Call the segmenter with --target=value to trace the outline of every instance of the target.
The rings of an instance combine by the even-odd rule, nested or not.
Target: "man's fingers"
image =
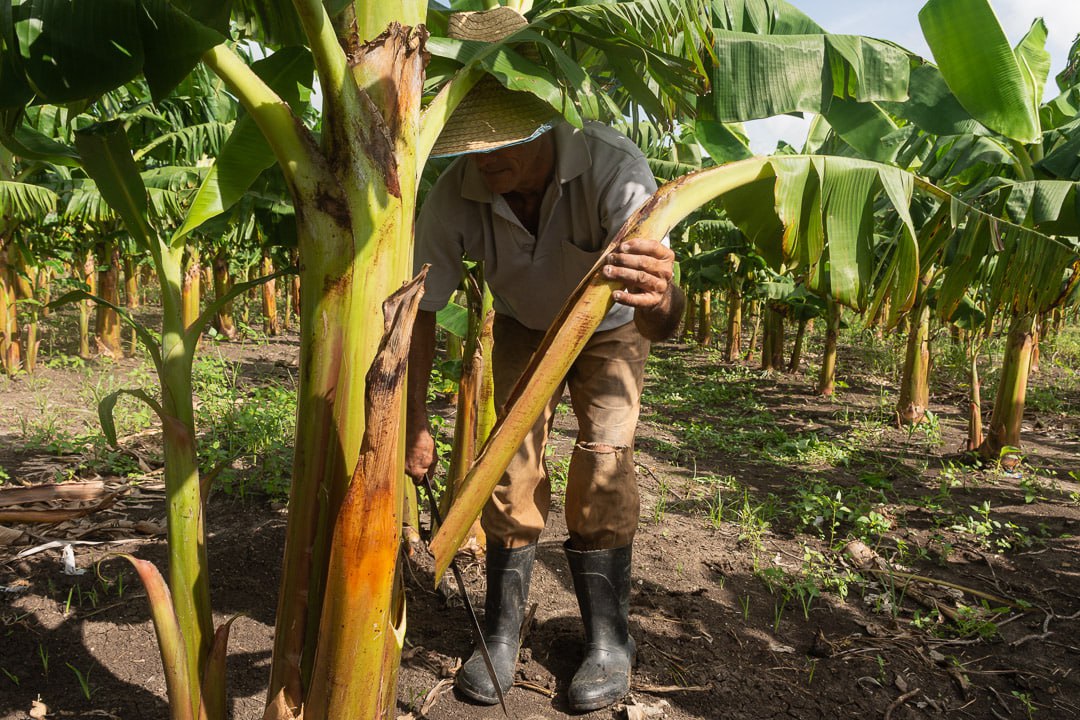
[[[661,303],[669,289],[673,274],[674,252],[655,240],[638,239],[625,241],[618,247],[619,251],[608,256],[607,264],[603,269],[604,277],[614,282],[622,284],[625,288],[614,293],[615,301],[624,305],[640,308],[654,307]]]
[[[648,269],[639,269],[614,265],[609,265],[604,268],[604,276],[610,280],[622,283],[630,290],[634,290],[646,292],[665,292],[671,278],[657,272],[652,272]]]
[[[649,256],[663,260],[670,260],[674,258],[674,252],[656,240],[641,238],[624,241],[619,247],[617,251],[621,254],[644,256]]]
[[[615,301],[621,304],[637,308],[649,308],[658,305],[663,299],[665,293],[649,292],[632,292],[621,290],[613,292],[613,297]]]

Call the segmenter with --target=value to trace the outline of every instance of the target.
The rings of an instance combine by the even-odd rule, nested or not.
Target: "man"
[[[496,85],[474,89],[475,105],[487,109],[472,119],[464,102],[441,135],[436,154],[466,154],[447,169],[428,195],[416,226],[416,264],[431,264],[410,353],[406,471],[416,479],[429,472],[436,460],[425,401],[435,342],[435,312],[444,306],[460,282],[462,256],[484,262],[485,278],[495,298],[493,368],[497,409],[502,410],[517,380],[561,306],[629,216],[655,191],[655,181],[642,154],[628,139],[603,125],[588,122],[582,130],[550,119],[550,110],[533,106],[535,120],[520,122],[527,110],[500,124],[498,114],[511,105],[531,105],[533,98],[509,92]],[[611,255],[602,273],[624,287],[614,293],[616,304],[584,348],[565,380],[580,429],[568,472],[566,515],[569,537],[565,547],[586,630],[586,656],[571,683],[568,696],[571,710],[584,711],[608,706],[627,694],[635,646],[628,627],[631,549],[640,510],[632,450],[649,341],[670,338],[678,324],[686,298],[672,281],[674,255],[659,239],[629,241]],[[551,491],[542,458],[562,388],[558,390],[522,445],[480,518],[488,540],[485,638],[502,692],[512,684],[536,544],[547,518]],[[479,703],[495,704],[497,694],[478,650],[460,669],[455,684],[463,694]],[[492,12],[506,13],[506,9],[461,15],[475,27],[484,25]],[[499,130],[517,124],[521,127],[499,135]],[[486,103],[485,92],[497,97]]]

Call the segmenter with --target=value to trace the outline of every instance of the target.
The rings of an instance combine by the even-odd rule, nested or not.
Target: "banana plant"
[[[408,278],[413,217],[421,170],[446,118],[480,77],[488,73],[508,87],[545,98],[573,124],[585,119],[644,115],[661,122],[692,111],[718,122],[807,109],[826,113],[848,142],[874,149],[860,130],[862,114],[881,124],[874,102],[904,100],[910,65],[907,53],[887,44],[846,36],[829,38],[788,5],[769,2],[640,2],[522,6],[531,25],[500,43],[481,45],[439,37],[445,12],[415,0],[381,3],[303,0],[271,4],[260,14],[237,8],[243,28],[284,36],[271,60],[283,69],[306,58],[316,68],[325,103],[317,135],[285,99],[286,90],[258,76],[227,40],[228,18],[221,6],[137,0],[133,3],[55,3],[19,4],[0,16],[5,79],[0,106],[20,106],[36,93],[45,101],[66,102],[94,95],[143,73],[156,99],[164,96],[200,61],[243,103],[249,123],[239,119],[222,154],[237,140],[230,164],[219,157],[179,231],[148,243],[171,288],[180,281],[176,255],[187,233],[232,206],[260,169],[278,162],[295,206],[301,278],[301,361],[297,441],[286,552],[268,696],[268,718],[384,717],[393,712],[392,693],[401,646],[402,612],[397,549],[402,492],[401,451],[396,446],[401,409],[393,359],[376,362],[378,346],[396,347],[401,340],[384,326],[381,303]],[[868,301],[864,245],[872,246],[856,221],[868,212],[863,201],[883,191],[904,208],[914,183],[877,166],[837,165],[821,157],[780,161],[748,160],[693,176],[664,192],[644,211],[659,224],[645,229],[655,233],[726,188],[767,188],[769,212],[776,206],[788,229],[817,207],[820,227],[829,227],[828,261],[838,270],[832,293],[850,305]],[[475,518],[523,433],[573,358],[569,351],[553,353],[491,436],[434,542],[440,574]],[[190,696],[201,695],[199,673],[209,658],[209,606],[183,598],[205,578],[205,556],[197,556],[202,578],[174,577],[170,584],[187,651]],[[701,91],[707,83],[727,89],[739,57],[762,63],[794,59],[784,73],[801,81],[794,102],[781,84],[758,87],[740,76],[731,102]],[[896,255],[893,283],[904,307],[917,280],[914,231],[908,231]],[[572,313],[586,333],[609,304],[611,288],[594,279],[582,284],[582,301]],[[788,264],[818,267],[824,254],[824,233],[794,230],[782,237],[794,248]],[[145,230],[140,190],[126,174],[114,182],[127,226]],[[191,337],[185,326],[168,327],[162,338],[175,351],[161,360],[178,362]],[[169,541],[198,547],[202,529],[188,525]],[[125,154],[108,136],[84,141],[83,162],[103,144]],[[540,53],[541,64],[514,50],[515,43],[528,43]],[[191,697],[173,697],[173,706],[197,708]],[[374,384],[382,393],[365,398],[365,376]],[[186,508],[200,518],[196,495],[189,494]],[[82,43],[53,41],[76,32]],[[697,122],[698,135],[717,129]],[[784,247],[768,246],[771,255],[784,255]],[[32,29],[39,41],[23,46]]]
[[[949,89],[963,109],[991,133],[981,141],[993,144],[994,173],[980,177],[972,173],[989,164],[967,155],[960,156],[969,165],[957,179],[975,186],[967,197],[995,208],[998,213],[1057,238],[1054,246],[1035,257],[1030,249],[1008,243],[1008,238],[989,238],[976,226],[958,237],[957,259],[943,278],[940,314],[948,319],[972,281],[988,282],[990,315],[1004,309],[1011,317],[1006,353],[992,416],[979,452],[986,458],[998,459],[1006,448],[1020,447],[1020,429],[1037,317],[1066,301],[1075,285],[1080,265],[1059,260],[1076,252],[1080,224],[1077,220],[1073,175],[1077,164],[1066,156],[1080,142],[1073,124],[1077,120],[1076,77],[1066,72],[1058,79],[1061,95],[1044,105],[1042,99],[1049,68],[1045,24],[1038,19],[1017,46],[1011,48],[987,0],[931,0],[920,13],[920,22]],[[1029,284],[1021,293],[1010,292],[1018,282]]]
[[[37,348],[36,321],[29,323],[28,337],[22,338],[19,319],[19,306],[37,302],[33,292],[34,283],[30,282],[30,270],[24,258],[28,250],[19,240],[20,227],[40,221],[57,209],[58,197],[51,189],[13,180],[9,156],[0,150],[0,367],[11,376],[21,369],[33,372]]]

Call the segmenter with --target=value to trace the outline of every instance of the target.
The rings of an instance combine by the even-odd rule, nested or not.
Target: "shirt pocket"
[[[568,285],[570,293],[593,267],[605,250],[587,251],[567,241],[561,241],[561,259],[563,282]]]

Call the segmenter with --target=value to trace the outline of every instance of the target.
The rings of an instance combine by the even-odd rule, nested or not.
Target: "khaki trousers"
[[[632,323],[593,335],[522,444],[483,511],[481,521],[489,543],[509,549],[536,542],[545,526],[550,505],[550,483],[545,464],[545,449],[557,406],[565,387],[569,386],[571,403],[580,428],[568,471],[565,513],[571,547],[579,551],[619,548],[632,542],[638,524],[639,498],[634,469],[633,440],[639,413],[644,371],[649,344]],[[531,330],[511,318],[498,315],[494,325],[493,368],[496,406],[501,411],[545,333]]]

